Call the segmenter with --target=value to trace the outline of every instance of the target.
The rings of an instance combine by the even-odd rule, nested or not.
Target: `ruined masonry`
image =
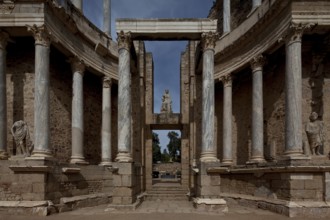
[[[104,0],[104,28],[100,31],[82,14],[82,0],[1,0],[0,5],[0,212],[42,215],[73,210],[82,207],[106,204],[115,209],[133,210],[144,201],[171,194],[192,202],[197,210],[206,210],[210,212],[224,212],[228,210],[227,204],[233,202],[258,207],[292,217],[330,217],[330,51],[330,2],[326,0],[246,0],[216,0],[207,18],[195,19],[116,19],[117,40],[110,36],[110,0]],[[181,113],[172,113],[170,100],[165,103],[163,113],[153,113],[154,88],[153,81],[153,57],[144,48],[144,40],[185,40],[189,42],[181,57]],[[180,179],[173,187],[155,186],[152,177],[152,130],[173,129],[181,131],[181,150]]]

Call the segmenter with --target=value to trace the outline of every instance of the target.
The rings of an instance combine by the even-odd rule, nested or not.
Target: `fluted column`
[[[259,55],[251,60],[252,76],[253,79],[252,86],[252,139],[251,152],[250,163],[257,163],[264,162],[264,148],[263,125],[263,71],[264,59],[262,55]]]
[[[223,83],[224,90],[223,103],[223,155],[222,164],[225,165],[230,165],[233,163],[232,142],[232,79],[231,75],[227,75],[220,78]]]
[[[262,0],[252,0],[252,9],[254,9],[260,6],[262,2]]]
[[[109,36],[111,36],[111,0],[103,0],[103,31]]]
[[[112,155],[111,148],[111,89],[112,81],[110,77],[104,77],[103,80],[103,84],[102,105],[102,136],[101,138],[102,162],[99,164],[104,166],[111,165],[111,159]]]
[[[7,33],[0,30],[0,160],[3,160],[8,159],[7,146],[7,108],[6,89],[6,49],[7,41],[9,36]]]
[[[224,34],[230,32],[231,30],[231,11],[230,0],[223,0],[223,32]]]
[[[38,27],[36,25],[32,26],[28,26],[28,30],[34,34],[35,42],[35,89],[34,112],[34,124],[35,128],[34,149],[31,157],[51,157],[52,154],[49,143],[50,143],[49,104],[50,72],[49,74],[49,62],[50,44],[51,42],[50,37],[50,33],[44,25]]]
[[[72,102],[72,151],[70,163],[77,164],[86,164],[84,153],[84,111],[83,88],[83,79],[85,68],[84,63],[76,57],[70,59],[71,67],[73,74],[73,80],[72,89],[73,93]]]
[[[292,24],[286,37],[286,61],[285,84],[286,99],[285,118],[285,155],[292,157],[299,156],[303,154],[302,125],[302,62],[301,53],[302,37],[304,29],[309,27],[308,26],[299,24]]]
[[[119,74],[118,87],[118,153],[115,161],[122,162],[132,162],[131,143],[131,83],[130,60],[130,56],[131,38],[129,33],[120,32],[118,35],[118,51],[119,55],[118,76]]]
[[[201,37],[201,41],[203,52],[203,80],[202,103],[203,107],[202,118],[202,148],[200,161],[204,162],[217,162],[219,161],[216,156],[216,147],[214,143],[214,50],[215,44],[218,38],[218,33],[208,32],[210,33],[203,33]]]
[[[72,4],[78,9],[82,12],[83,10],[83,0],[71,0]]]

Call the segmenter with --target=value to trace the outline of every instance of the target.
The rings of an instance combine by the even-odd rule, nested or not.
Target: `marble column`
[[[118,84],[118,146],[118,153],[115,161],[122,162],[132,162],[131,141],[131,86],[130,58],[130,54],[131,40],[130,33],[124,33],[122,30],[118,35],[118,40],[117,38],[118,46],[119,59],[118,72],[119,77]]]
[[[6,49],[7,41],[9,36],[7,33],[0,30],[0,160],[3,160],[8,159],[7,146],[7,108],[6,89]]]
[[[232,144],[232,78],[230,74],[225,76],[224,76],[220,79],[223,83],[224,90],[223,103],[223,157],[222,164],[226,166],[232,165],[233,161]]]
[[[208,32],[210,33],[203,33],[201,37],[201,43],[203,51],[203,75],[202,108],[202,148],[200,161],[205,162],[218,162],[216,148],[214,141],[214,79],[214,50],[216,42],[218,38],[218,33]]]
[[[252,76],[253,81],[252,90],[252,138],[251,153],[249,163],[257,163],[264,162],[264,148],[263,125],[263,71],[264,59],[262,55],[259,55],[251,60]]]
[[[101,143],[102,157],[101,155],[102,160],[100,164],[100,165],[107,166],[111,165],[111,159],[112,155],[111,148],[111,89],[112,81],[110,77],[105,76],[103,79],[103,83],[102,104],[102,130]]]
[[[72,153],[70,163],[77,164],[87,164],[84,157],[84,111],[83,98],[84,100],[83,93],[83,77],[85,69],[84,63],[76,57],[70,59],[71,67],[73,74],[73,80],[72,89],[73,93],[72,102]]]
[[[83,10],[83,0],[71,0],[72,4],[78,9],[82,12]]]
[[[111,36],[111,0],[103,0],[103,31],[109,36]]]
[[[35,26],[28,26],[28,30],[34,34],[35,42],[35,89],[34,112],[34,123],[35,131],[34,145],[34,149],[32,153],[32,157],[52,157],[52,153],[50,147],[50,131],[49,108],[50,103],[49,96],[50,80],[49,65],[50,41],[50,33],[44,25],[40,26],[33,25]]]
[[[260,6],[262,2],[262,0],[252,0],[252,10]]]
[[[300,24],[292,24],[290,28],[286,37],[286,61],[285,84],[286,99],[285,118],[285,155],[291,157],[301,156],[303,154],[302,123],[302,62],[301,53],[302,37],[304,29],[308,27]]]
[[[229,33],[231,30],[231,11],[230,0],[223,0],[223,34]]]

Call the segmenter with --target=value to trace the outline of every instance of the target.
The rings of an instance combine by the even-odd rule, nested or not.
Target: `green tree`
[[[161,155],[162,160],[160,160],[164,163],[166,163],[170,161],[170,156],[166,149],[163,149],[163,153]]]
[[[169,140],[169,144],[167,146],[168,152],[169,150],[169,155],[172,161],[175,162],[180,162],[181,160],[181,138],[180,138],[178,133],[174,131],[170,131],[167,136],[168,136]]]
[[[157,161],[161,161],[162,159],[161,154],[161,150],[159,138],[157,133],[152,132],[152,143],[153,159],[153,163],[157,163]]]

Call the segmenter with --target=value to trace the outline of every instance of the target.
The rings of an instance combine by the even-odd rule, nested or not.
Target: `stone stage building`
[[[217,0],[207,19],[118,19],[116,23],[118,38],[115,42],[110,35],[110,0],[104,0],[104,27],[101,31],[83,16],[81,0],[0,0],[0,210],[4,212],[45,215],[104,203],[119,209],[133,209],[157,192],[169,193],[171,189],[156,187],[152,181],[152,129],[181,129],[181,180],[175,191],[187,196],[197,208],[212,211],[226,211],[228,202],[234,201],[291,216],[330,217],[330,89],[330,26],[330,0],[253,0],[249,1],[231,0]],[[153,113],[153,56],[145,50],[143,40],[189,40],[187,47],[181,56],[181,113]]]

